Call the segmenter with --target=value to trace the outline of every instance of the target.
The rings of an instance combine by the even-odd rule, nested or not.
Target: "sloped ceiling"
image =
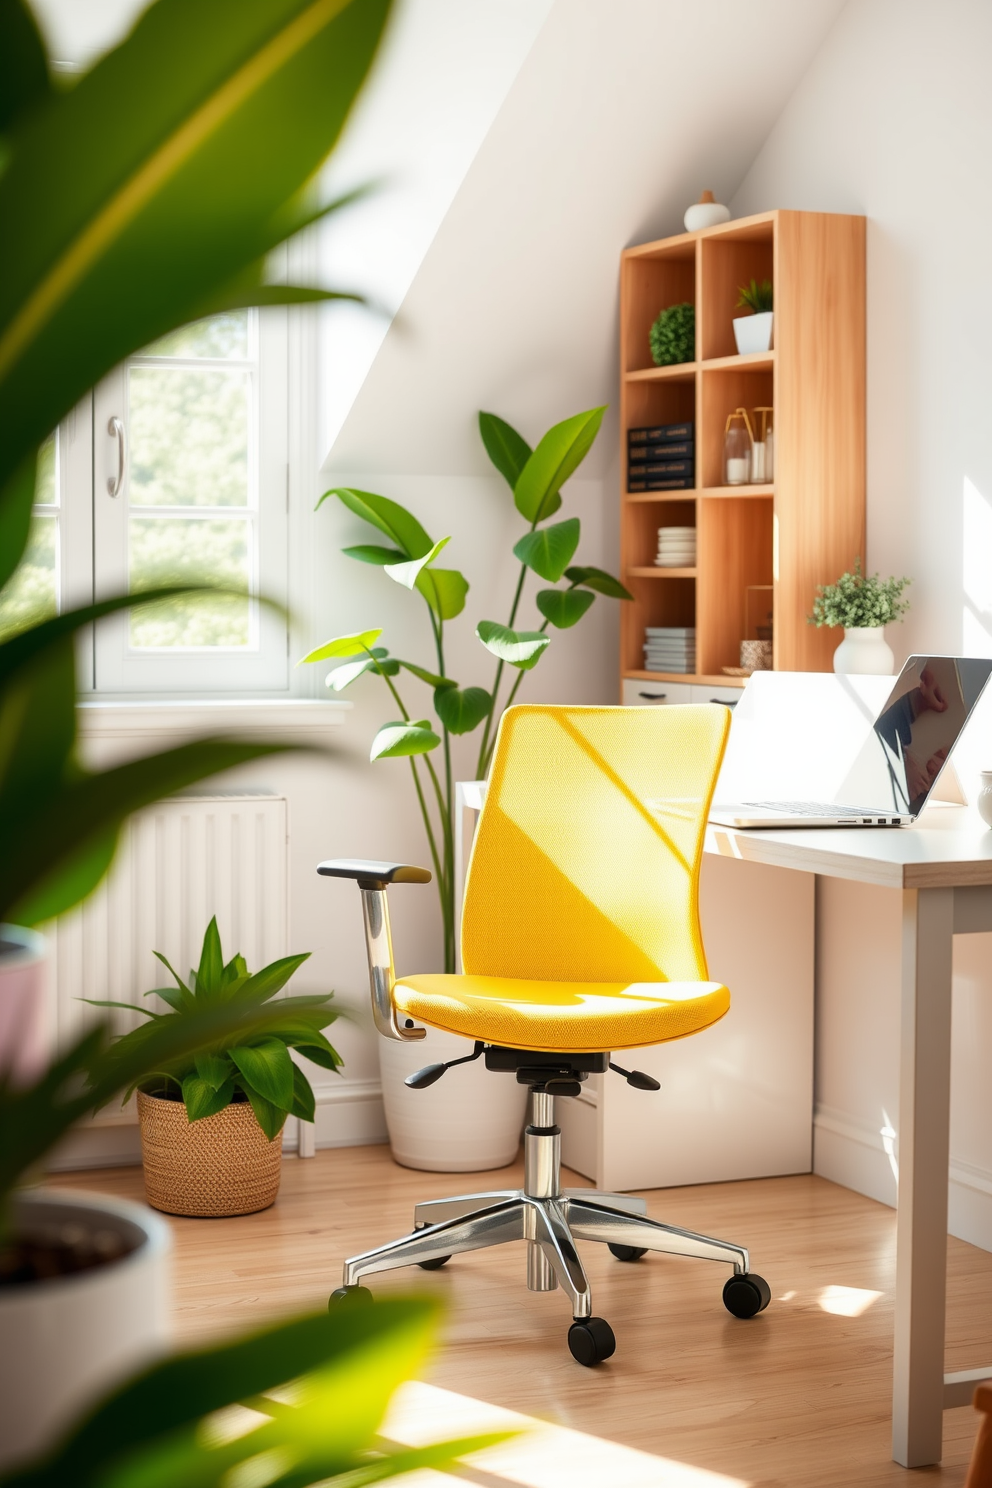
[[[428,250],[326,459],[324,471],[467,475],[487,470],[474,423],[477,409],[490,407],[535,436],[556,419],[615,397],[617,259],[623,246],[681,230],[683,209],[707,186],[728,202],[841,9],[844,0],[756,0],[745,12],[732,0],[555,0]]]

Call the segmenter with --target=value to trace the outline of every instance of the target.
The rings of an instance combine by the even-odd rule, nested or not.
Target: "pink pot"
[[[40,1073],[45,1064],[48,1050],[46,992],[45,979],[47,947],[43,936],[22,926],[0,925],[0,1071],[13,1077],[16,1083],[27,1083]]]

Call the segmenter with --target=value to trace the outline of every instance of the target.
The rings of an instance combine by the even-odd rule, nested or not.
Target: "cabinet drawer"
[[[656,706],[664,704],[684,704],[693,701],[691,695],[694,689],[686,683],[654,682],[628,678],[623,681],[623,690],[622,694],[624,706]]]
[[[740,700],[743,689],[717,685],[713,686],[697,685],[688,688],[692,695],[691,701],[695,703],[705,703],[718,702],[733,708]]]

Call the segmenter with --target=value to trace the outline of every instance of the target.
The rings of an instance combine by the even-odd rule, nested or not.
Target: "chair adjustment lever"
[[[473,1054],[455,1060],[430,1065],[423,1068],[406,1078],[404,1082],[407,1087],[414,1089],[426,1089],[440,1079],[447,1070],[455,1066],[476,1060],[482,1056],[485,1046],[482,1041],[476,1041]]]
[[[637,1089],[649,1091],[658,1091],[662,1088],[660,1082],[652,1077],[642,1072],[625,1070],[611,1061],[608,1068],[624,1077],[629,1085]]]

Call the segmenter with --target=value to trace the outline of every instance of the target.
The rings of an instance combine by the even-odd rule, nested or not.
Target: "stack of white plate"
[[[696,563],[696,527],[661,527],[658,532],[658,549],[655,561],[656,566],[672,568],[694,567]]]

